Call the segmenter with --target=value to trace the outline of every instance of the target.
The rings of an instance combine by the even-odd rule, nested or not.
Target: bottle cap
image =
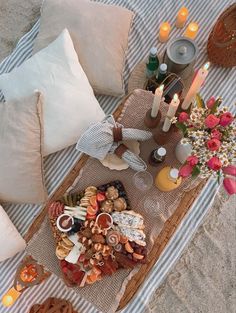
[[[166,155],[166,149],[164,147],[160,147],[157,151],[158,155],[163,157],[164,156]]]
[[[173,168],[171,169],[169,174],[171,178],[177,180],[179,175],[179,170],[175,168]]]
[[[161,63],[163,64],[160,64],[159,71],[161,73],[166,73],[167,69],[167,65],[165,63]]]
[[[153,55],[155,55],[156,57],[157,53],[157,48],[156,47],[152,47],[150,50],[150,54]]]

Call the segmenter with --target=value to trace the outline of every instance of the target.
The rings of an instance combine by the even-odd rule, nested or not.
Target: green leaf
[[[218,98],[217,98],[212,108],[211,109],[210,113],[214,114],[219,106],[222,102],[222,98],[220,97]]]
[[[196,99],[197,107],[200,108],[205,108],[205,105],[203,100],[200,95],[200,94],[197,93],[196,95]]]
[[[184,136],[187,132],[187,126],[182,123],[178,122],[177,123],[176,121],[175,126],[182,131],[182,132]]]
[[[198,165],[197,165],[195,166],[194,167],[192,173],[192,177],[195,177],[199,175],[200,173],[200,169]]]

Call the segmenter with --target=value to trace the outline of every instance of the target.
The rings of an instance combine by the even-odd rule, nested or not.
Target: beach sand
[[[236,231],[236,217],[235,213],[236,199],[232,198],[224,204],[219,194],[218,194],[212,207],[202,226],[198,230],[185,252],[166,279],[161,287],[157,289],[155,293],[152,297],[147,312],[158,313],[232,313],[236,311],[236,251],[235,247]],[[10,53],[21,36],[29,30],[38,17],[41,3],[41,0],[0,0],[0,61]]]

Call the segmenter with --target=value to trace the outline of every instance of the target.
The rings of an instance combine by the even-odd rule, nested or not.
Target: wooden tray
[[[175,212],[165,223],[163,228],[161,232],[155,241],[153,248],[149,254],[147,263],[141,266],[141,267],[137,274],[132,277],[127,286],[123,297],[120,302],[118,310],[124,308],[134,296],[141,285],[164,249],[167,244],[174,233],[176,229],[190,208],[192,204],[201,191],[207,180],[204,180],[194,189],[189,192],[185,194]],[[54,201],[58,199],[66,192],[68,188],[72,186],[81,169],[82,169],[89,157],[87,155],[83,155],[79,161],[75,164],[62,183],[51,197],[43,208],[41,212],[35,220],[24,237],[27,242],[31,239],[34,234],[38,231],[43,221],[47,214],[49,205]],[[129,96],[127,96],[122,102],[117,109],[113,115],[117,119],[121,113],[125,102]]]

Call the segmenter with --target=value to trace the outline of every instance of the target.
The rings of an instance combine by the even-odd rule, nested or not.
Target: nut
[[[126,200],[123,198],[121,197],[114,200],[114,210],[117,211],[122,212],[120,211],[126,210],[127,206]]]
[[[105,195],[106,195],[107,199],[112,200],[114,200],[118,198],[119,197],[119,193],[118,189],[113,186],[112,186],[108,188]]]
[[[133,253],[134,251],[132,247],[129,242],[129,241],[125,243],[125,250],[129,253]]]

